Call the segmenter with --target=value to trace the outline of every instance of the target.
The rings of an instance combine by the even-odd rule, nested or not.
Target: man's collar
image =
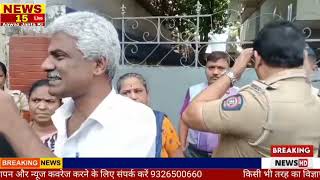
[[[115,95],[116,97],[116,93],[114,89],[113,88],[110,92],[103,100],[95,109],[90,115],[88,118],[94,120],[98,122],[102,125],[105,126],[106,124],[106,113],[110,112],[109,111],[116,102],[114,100]]]
[[[106,124],[105,115],[106,113],[112,106],[114,104],[113,99],[116,94],[115,90],[113,88],[110,92],[94,110],[84,122],[85,122],[89,119],[95,120],[96,121],[102,125],[104,126]],[[52,117],[52,119],[55,125],[58,126],[61,124],[62,118],[64,123],[71,117],[74,110],[74,102],[72,98],[66,98],[63,105],[60,107]]]
[[[269,77],[265,80],[261,81],[264,82],[266,84],[270,85],[278,81],[286,79],[295,78],[306,78],[306,74],[304,69],[298,68],[293,68],[295,69],[290,69],[281,71],[277,73],[276,73]]]
[[[74,102],[72,98],[65,98],[62,105],[59,107],[51,117],[52,120],[54,124],[57,128],[58,129],[65,129],[66,123],[66,122],[71,116],[74,110]]]

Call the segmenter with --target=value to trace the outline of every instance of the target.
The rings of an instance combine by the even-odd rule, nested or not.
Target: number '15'
[[[24,22],[28,22],[28,15],[24,14],[26,15],[16,15],[16,22],[22,22],[20,21]]]

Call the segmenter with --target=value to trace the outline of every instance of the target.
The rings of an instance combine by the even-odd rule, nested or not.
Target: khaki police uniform
[[[29,110],[28,100],[25,94],[19,90],[13,90],[5,89],[4,91],[7,93],[11,95],[15,102],[17,106],[19,111],[22,112],[30,111]]]
[[[320,97],[312,95],[310,85],[306,80],[304,70],[300,69],[291,69],[276,74],[264,81],[255,81],[251,84],[241,89],[238,95],[232,96],[222,100],[211,101],[205,104],[203,108],[203,113],[204,121],[208,129],[212,132],[221,134],[220,144],[217,150],[213,152],[213,157],[270,157],[270,146],[277,144],[309,144],[314,146],[314,156],[317,156],[320,142],[320,121],[319,117],[320,111]]]

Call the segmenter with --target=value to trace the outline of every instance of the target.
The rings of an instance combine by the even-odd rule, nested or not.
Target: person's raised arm
[[[204,131],[208,131],[208,129],[204,123],[203,118],[203,105],[208,102],[216,100],[222,97],[230,87],[231,83],[231,79],[227,76],[223,74],[216,82],[212,84],[193,99],[182,115],[182,120],[186,123],[188,127],[199,130]],[[253,50],[254,49],[250,48],[242,51],[238,58],[236,60],[234,65],[231,69],[231,70],[235,75],[235,76],[239,78],[246,68],[248,63],[249,63],[253,54]]]
[[[25,120],[20,117],[18,110],[11,96],[0,90],[0,131],[11,146],[18,157],[54,157],[54,155],[48,148],[43,145],[38,136],[34,133]]]

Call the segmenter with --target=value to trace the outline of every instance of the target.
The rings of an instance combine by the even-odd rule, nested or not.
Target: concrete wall
[[[77,1],[71,0],[60,0],[56,1],[51,1],[50,3],[51,5],[56,4],[62,4],[68,7],[78,11],[88,11],[97,13],[104,16],[110,20],[115,17],[122,17],[121,10],[122,2],[126,6],[125,13],[125,17],[132,17],[151,16],[151,14],[139,4],[134,0],[127,0],[123,1],[117,0],[75,0]],[[137,23],[139,23],[138,30],[134,30],[130,27],[135,21],[127,21],[126,26],[127,32],[134,34],[140,34],[145,31],[150,31],[150,34],[153,35],[157,32],[152,23],[148,21],[142,20]],[[121,20],[113,20],[113,24],[119,29],[121,29]]]
[[[296,0],[266,0],[262,5],[260,9],[260,16],[261,14],[260,22],[261,28],[266,24],[272,21],[279,19],[279,17],[275,16],[272,15],[272,13],[276,12],[276,14],[280,15],[282,18],[286,20],[287,19],[288,9],[288,5],[293,4],[292,9],[293,7],[292,13],[295,13],[296,9]],[[293,14],[292,17],[293,19],[295,16],[295,14]]]
[[[297,20],[318,20],[320,19],[320,15],[319,11],[320,7],[320,0],[297,0]]]
[[[134,0],[124,0],[126,1],[120,0],[89,0],[91,1],[85,0],[59,0],[57,1],[52,1],[52,4],[63,4],[67,6],[76,10],[85,10],[100,13],[102,13],[111,17],[120,17],[121,15],[121,11],[120,7],[122,6],[123,1],[126,7],[126,16],[150,16],[150,13],[148,12]]]
[[[259,30],[266,24],[272,21],[282,19],[286,20],[287,19],[288,7],[289,4],[293,4],[292,9],[293,7],[292,14],[292,20],[296,15],[296,11],[297,5],[296,7],[297,0],[267,0],[259,7],[257,7],[257,9],[243,24],[243,26],[241,34],[241,39],[244,40],[253,40]],[[309,1],[307,0],[306,0],[302,2]]]
[[[91,1],[85,0],[50,0],[47,2],[48,6],[57,5],[64,5],[77,11],[87,11],[94,12],[103,16],[107,18],[112,21],[116,28],[120,30],[122,29],[122,23],[121,19],[112,19],[122,17],[121,10],[122,4],[124,4],[126,8],[125,11],[125,17],[148,17],[152,16],[150,13],[134,0],[89,0]],[[130,38],[134,40],[138,40],[138,38],[142,38],[144,31],[151,35],[145,37],[147,40],[151,40],[156,39],[157,29],[157,21],[149,19],[147,20],[143,19],[135,20],[125,20],[125,31]],[[171,32],[167,30],[168,29],[161,25],[161,31],[164,37],[171,40]],[[135,26],[138,28],[131,28]]]
[[[255,39],[256,35],[258,31],[259,25],[260,12],[258,11],[256,11],[242,24],[240,34],[240,38],[242,41],[246,41]]]

